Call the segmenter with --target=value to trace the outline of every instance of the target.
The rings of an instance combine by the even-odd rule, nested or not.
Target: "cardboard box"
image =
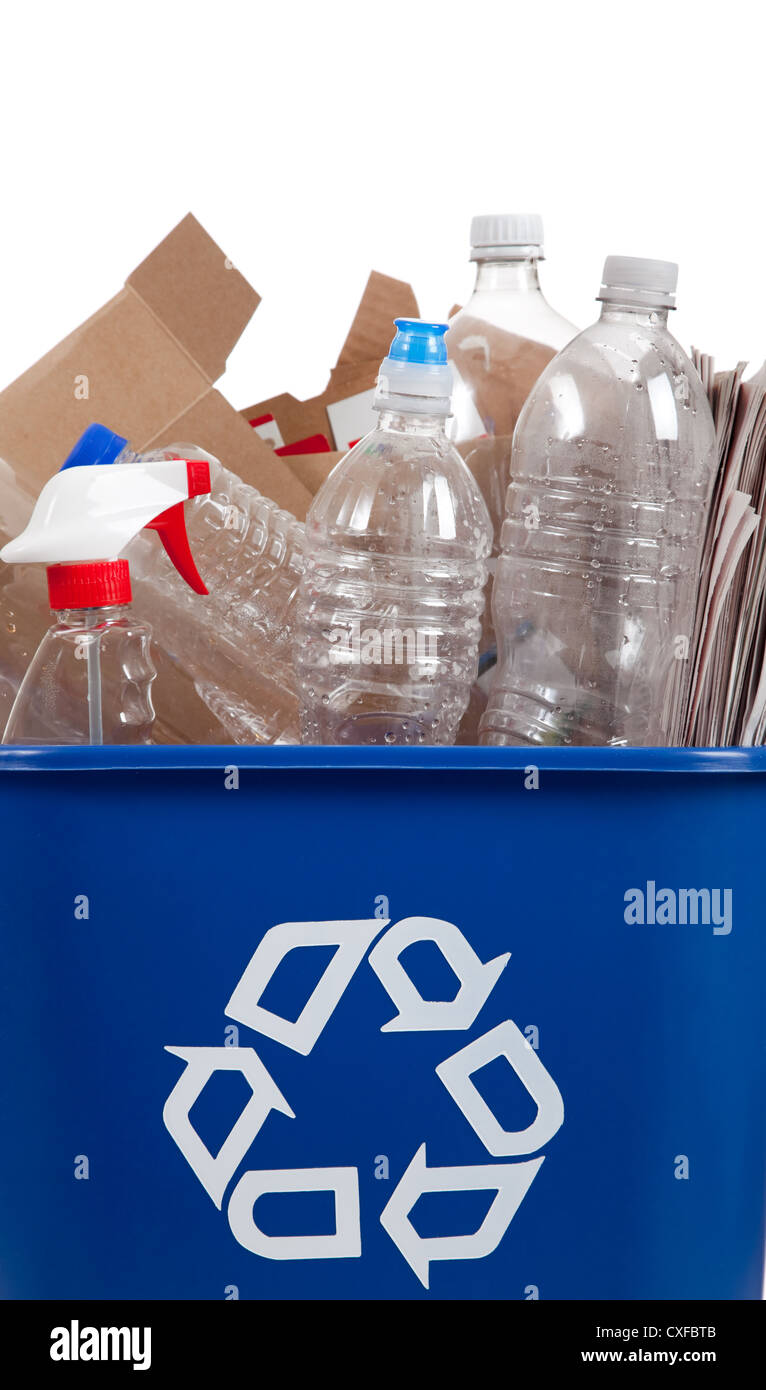
[[[324,391],[318,396],[300,402],[288,392],[255,404],[241,412],[247,422],[272,417],[285,446],[319,435],[325,438],[334,454],[312,454],[311,466],[302,469],[294,456],[289,458],[290,466],[299,478],[323,479],[340,456],[375,424],[371,402],[380,363],[387,353],[394,335],[393,320],[398,317],[418,317],[418,307],[413,291],[406,283],[372,271],[350,329]]]
[[[0,394],[0,456],[7,458],[34,493],[58,468],[83,430],[96,419],[125,436],[139,451],[171,442],[194,442],[220,458],[234,472],[298,517],[303,517],[311,497],[291,469],[212,386],[224,370],[227,357],[259,303],[259,296],[190,213],[128,278],[120,292]]]

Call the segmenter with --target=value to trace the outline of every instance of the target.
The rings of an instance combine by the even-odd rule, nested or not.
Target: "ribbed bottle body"
[[[709,407],[695,369],[665,326],[665,315],[609,310],[560,354],[541,377],[521,415],[515,436],[492,607],[499,648],[498,669],[482,724],[482,741],[487,744],[569,744],[660,745],[674,742],[690,669],[689,657],[702,543],[715,466],[715,437]]]
[[[491,530],[480,491],[456,450],[445,438],[441,423],[414,422],[403,419],[383,423],[342,460],[315,500],[306,523],[305,568],[299,598],[295,651],[303,741],[313,743],[452,744],[475,678]]]

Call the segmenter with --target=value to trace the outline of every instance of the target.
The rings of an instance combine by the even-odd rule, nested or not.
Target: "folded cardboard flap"
[[[300,475],[267,444],[257,434],[217,390],[211,389],[199,400],[145,442],[145,446],[154,448],[173,443],[196,443],[216,456],[228,469],[299,519],[304,520],[312,494],[301,480]]]
[[[348,442],[335,439],[327,407],[373,389],[381,361],[386,356],[394,334],[393,320],[398,317],[418,317],[418,306],[412,289],[409,284],[373,271],[370,275],[350,329],[324,392],[303,402],[287,392],[254,405],[241,412],[248,422],[270,414],[275,418],[285,444],[289,445],[315,434],[323,434],[331,444],[341,446]],[[291,467],[297,472],[295,459],[291,458]]]
[[[228,356],[260,303],[260,297],[193,216],[189,213],[127,279],[126,284],[153,313],[165,329],[185,351],[211,384],[223,374]]]
[[[322,434],[331,442],[331,433],[324,398],[318,397],[301,402],[289,393],[282,393],[259,403],[241,412],[241,416],[253,433],[257,433],[249,422],[269,415],[274,417],[285,445],[289,445],[316,434]]]
[[[96,419],[127,437],[137,447],[192,400],[201,398],[210,385],[143,302],[129,290],[122,291],[0,394],[0,450],[35,492],[59,466],[83,430]]]
[[[121,291],[0,394],[0,456],[8,458],[31,491],[37,491],[58,468],[83,430],[96,419],[122,434],[139,450],[153,444],[186,438],[216,454],[247,481],[299,516],[304,514],[309,495],[291,471],[252,431],[240,428],[240,415],[211,387],[260,298],[190,213],[137,268]],[[236,444],[236,461],[224,451],[227,440]]]
[[[417,318],[419,312],[414,293],[409,284],[373,271],[370,275],[358,308],[336,364],[336,369],[371,361],[375,363],[376,372],[393,339],[393,320],[398,317]]]

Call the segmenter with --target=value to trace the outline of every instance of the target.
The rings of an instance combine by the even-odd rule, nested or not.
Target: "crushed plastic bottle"
[[[715,433],[707,398],[694,367],[667,327],[668,312],[675,304],[677,266],[667,262],[609,256],[603,273],[601,317],[562,351],[546,368],[522,411],[515,434],[500,557],[495,577],[493,612],[499,646],[498,667],[480,729],[483,744],[661,745],[676,742],[689,678],[691,639],[702,546],[716,464]]]
[[[9,717],[2,742],[28,744],[120,744],[149,742],[154,715],[150,690],[155,673],[150,654],[151,630],[130,614],[131,590],[128,561],[118,557],[130,539],[144,526],[156,530],[178,570],[197,592],[206,592],[194,565],[184,527],[183,503],[210,488],[209,467],[202,461],[167,461],[127,465],[119,460],[125,441],[98,424],[88,428],[58,473],[44,486],[25,531],[5,545],[0,556],[7,564],[46,564],[50,607],[58,617],[40,645],[21,684]]]
[[[49,622],[49,610],[44,576],[36,565],[10,567],[0,567],[0,729],[4,728],[23,676]],[[0,546],[5,545],[25,527],[33,510],[34,498],[25,488],[10,465],[0,459]]]
[[[135,583],[137,612],[149,615],[162,644],[193,678],[198,694],[236,743],[298,743],[298,709],[292,651],[296,596],[303,565],[303,525],[196,446],[177,443],[144,458],[204,458],[211,467],[211,494],[195,500],[187,509],[187,527],[191,545],[209,595],[198,601],[179,583],[166,556],[141,536],[128,551]]]
[[[452,744],[475,678],[484,588],[492,539],[491,525],[478,485],[445,432],[452,380],[444,339],[447,325],[397,318],[397,333],[380,370],[374,403],[379,423],[336,467],[315,498],[307,518],[304,547],[305,569],[299,592],[295,652],[303,742],[324,744]]]

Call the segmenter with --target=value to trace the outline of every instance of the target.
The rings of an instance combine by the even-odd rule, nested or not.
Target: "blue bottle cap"
[[[61,467],[59,471],[75,467],[111,464],[115,462],[126,446],[128,441],[99,423],[93,423],[84,431]]]
[[[392,360],[415,364],[438,365],[448,364],[447,350],[444,336],[450,326],[445,323],[426,322],[418,319],[399,318],[393,321],[398,331],[391,345],[388,356]]]

